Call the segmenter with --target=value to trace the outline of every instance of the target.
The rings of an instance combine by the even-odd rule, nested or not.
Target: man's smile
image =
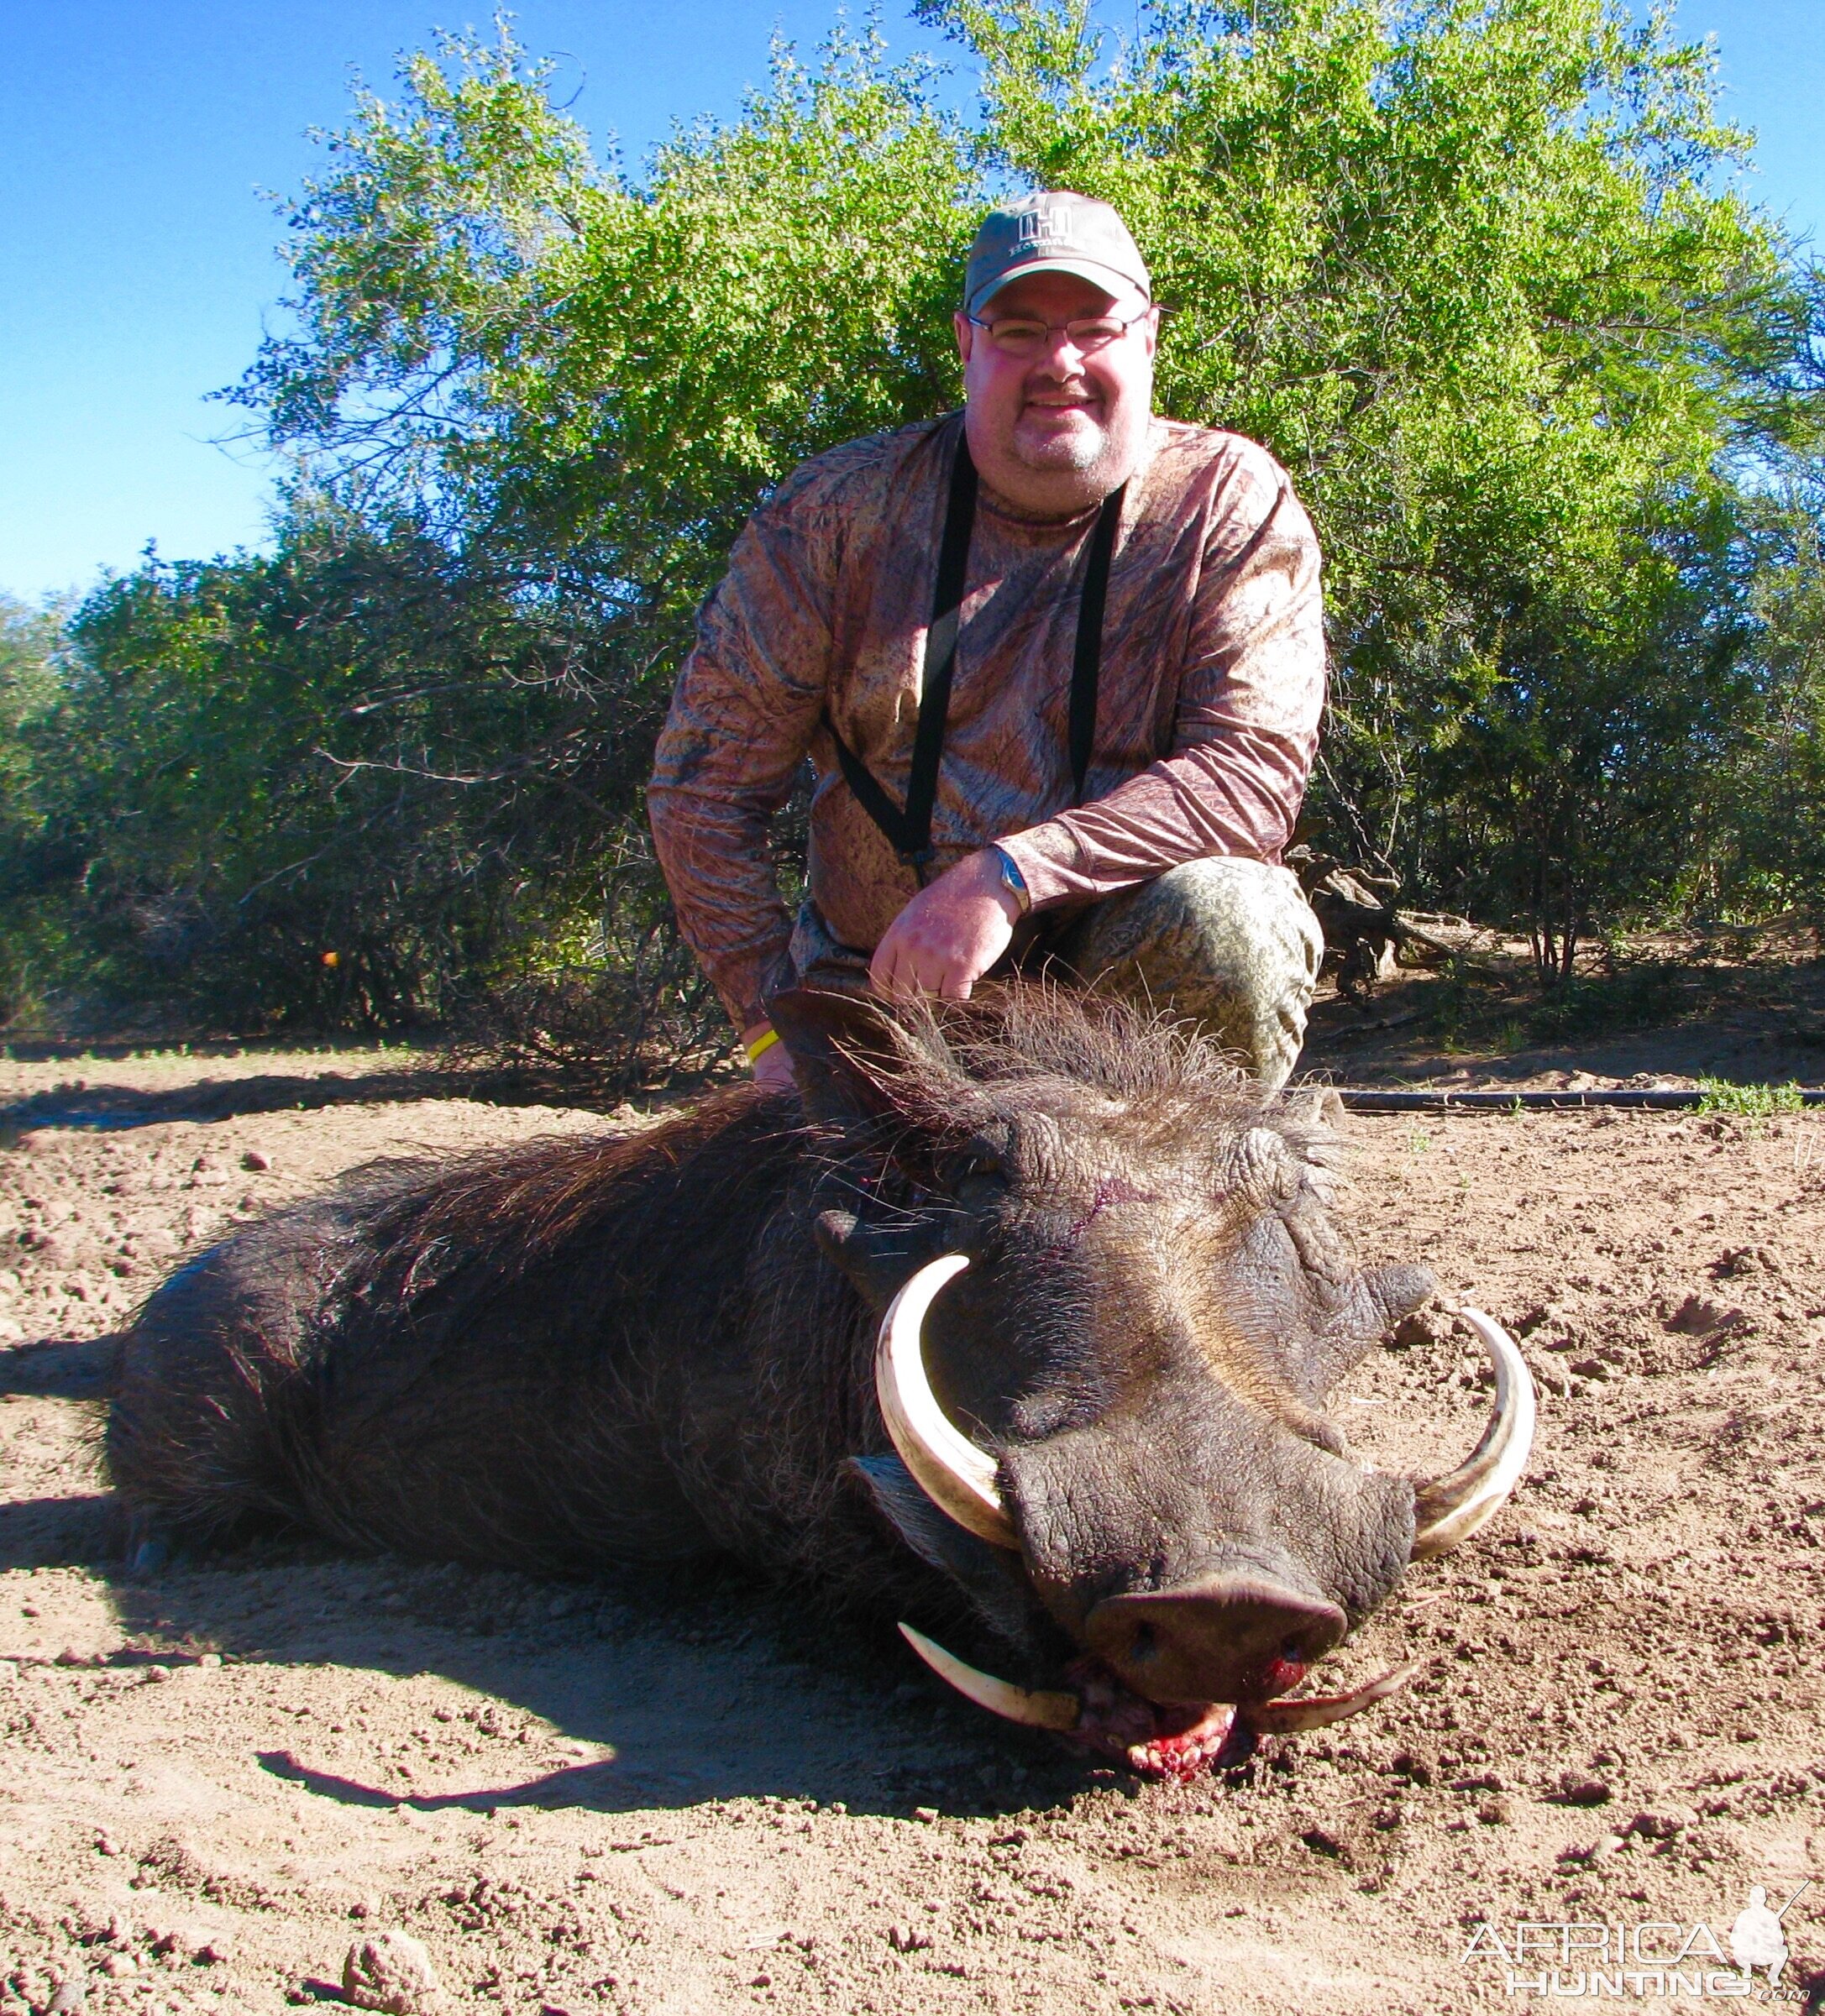
[[[1106,401],[1089,390],[1068,390],[1054,388],[1028,393],[1022,401],[1016,422],[1016,432],[1025,435],[1030,442],[1067,439],[1088,434],[1099,437],[1107,427]]]

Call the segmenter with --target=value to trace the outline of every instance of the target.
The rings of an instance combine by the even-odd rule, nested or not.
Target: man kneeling
[[[973,244],[957,328],[966,397],[962,412],[846,444],[801,465],[744,529],[678,682],[648,795],[653,830],[681,927],[739,1029],[757,1078],[784,1084],[791,1069],[766,1017],[770,994],[794,983],[964,998],[985,974],[1050,960],[1082,981],[1195,1018],[1270,1091],[1295,1066],[1323,947],[1316,920],[1279,856],[1292,835],[1314,748],[1325,681],[1318,543],[1286,474],[1263,449],[1233,434],[1162,420],[1151,412],[1159,312],[1138,248],[1113,208],[1070,192],[1042,192],[990,213]],[[767,832],[807,754],[815,767],[807,897],[795,926],[779,897]]]

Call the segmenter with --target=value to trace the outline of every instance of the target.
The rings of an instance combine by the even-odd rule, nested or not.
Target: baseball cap
[[[1070,191],[1043,191],[1025,196],[990,212],[979,228],[968,258],[964,301],[965,312],[973,315],[1004,283],[1030,272],[1070,272],[1112,292],[1131,285],[1151,298],[1151,280],[1135,241],[1118,212],[1108,203]]]

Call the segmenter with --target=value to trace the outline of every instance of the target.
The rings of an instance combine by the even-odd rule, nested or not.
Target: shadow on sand
[[[683,1809],[706,1801],[765,1795],[842,1802],[852,1811],[903,1814],[918,1805],[978,1815],[1061,1802],[1089,1781],[1090,1771],[1047,1739],[987,1719],[932,1681],[888,1627],[818,1618],[805,1597],[753,1584],[733,1568],[713,1566],[662,1575],[628,1572],[587,1584],[544,1583],[511,1572],[337,1555],[314,1540],[260,1542],[215,1556],[180,1557],[144,1580],[126,1575],[111,1549],[115,1525],[105,1495],[0,1505],[0,1568],[81,1563],[102,1578],[124,1642],[96,1664],[185,1663],[212,1652],[233,1668],[344,1669],[403,1678],[434,1673],[475,1695],[523,1710],[564,1738],[604,1752],[598,1759],[518,1778],[475,1761],[480,1780],[432,1792],[364,1780],[312,1755],[306,1722],[296,1746],[255,1752],[265,1770],[315,1796],[351,1807],[434,1810],[579,1807],[606,1814]]]
[[[98,1579],[118,1627],[117,1649],[97,1656],[102,1665],[183,1663],[212,1652],[233,1666],[339,1668],[403,1678],[434,1673],[482,1698],[514,1705],[605,1757],[579,1766],[423,1794],[344,1776],[300,1748],[258,1753],[265,1769],[338,1804],[440,1809],[583,1806],[606,1813],[690,1806],[705,1800],[766,1794],[843,1802],[857,1812],[903,1813],[917,1805],[980,1814],[1067,1798],[1086,1782],[1087,1769],[1048,1739],[990,1720],[932,1680],[889,1626],[829,1618],[811,1595],[758,1584],[731,1564],[610,1574],[590,1583],[543,1582],[515,1572],[341,1554],[312,1537],[276,1537],[210,1553],[175,1556],[149,1575],[128,1574],[121,1560],[123,1524],[97,1464],[85,1489],[0,1502],[0,1572],[80,1565]],[[50,1338],[0,1351],[0,1395],[98,1404],[113,1386],[118,1338]],[[98,1458],[102,1416],[94,1406],[92,1453]]]
[[[573,1108],[602,1108],[613,1102],[582,1083],[520,1073],[426,1065],[413,1068],[359,1074],[263,1074],[233,1079],[210,1079],[160,1091],[104,1083],[47,1089],[0,1108],[0,1146],[12,1145],[24,1134],[45,1127],[114,1131],[169,1122],[213,1123],[240,1117],[356,1104],[414,1102],[429,1100],[469,1100],[500,1105],[555,1103]]]
[[[106,1397],[113,1380],[119,1345],[119,1337],[111,1334],[92,1339],[44,1338],[0,1350],[0,1395],[37,1396],[75,1401],[97,1401]]]

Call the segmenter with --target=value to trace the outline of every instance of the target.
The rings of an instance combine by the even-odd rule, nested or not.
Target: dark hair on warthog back
[[[123,1339],[122,1380],[107,1432],[108,1468],[114,1484],[148,1513],[199,1535],[227,1532],[270,1513],[299,1518],[298,1483],[325,1404],[318,1386],[339,1365],[386,1351],[412,1354],[455,1333],[599,1225],[614,1225],[606,1265],[578,1297],[579,1309],[613,1301],[616,1257],[635,1250],[648,1271],[668,1265],[668,1249],[686,1249],[694,1268],[740,1268],[753,1213],[712,1208],[717,1197],[788,1174],[800,1132],[797,1115],[751,1087],[737,1087],[700,1101],[657,1128],[622,1136],[546,1137],[445,1160],[380,1160],[346,1172],[332,1188],[247,1225],[177,1270],[149,1298]]]
[[[679,1186],[689,1183],[690,1245],[700,1265],[716,1267],[729,1239],[748,1228],[743,1214],[717,1212],[718,1198],[753,1181],[758,1166],[789,1164],[801,1134],[797,1114],[750,1085],[701,1098],[656,1127],[617,1138],[542,1136],[505,1150],[480,1150],[448,1162],[402,1168],[403,1185],[370,1223],[365,1240],[334,1283],[338,1299],[385,1296],[403,1311],[435,1290],[454,1289],[460,1273],[491,1295],[505,1289],[600,1223],[632,1213],[662,1249],[679,1232]],[[381,1174],[384,1163],[361,1172]]]

